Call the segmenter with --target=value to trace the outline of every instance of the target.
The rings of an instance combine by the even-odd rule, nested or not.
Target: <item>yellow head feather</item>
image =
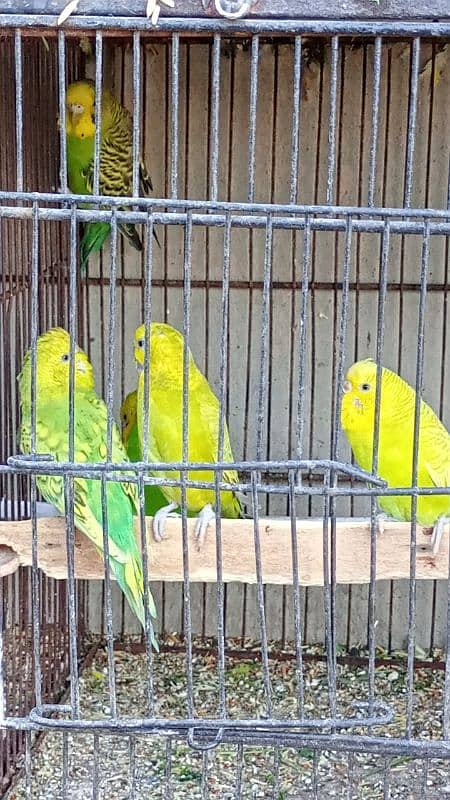
[[[37,342],[36,355],[37,393],[51,397],[68,395],[69,391],[70,367],[70,337],[68,332],[61,328],[53,328],[38,337]],[[94,390],[95,382],[92,365],[84,351],[76,347],[75,356],[74,387],[76,391]],[[22,399],[22,402],[31,395],[31,349],[24,356],[22,371],[18,377]]]
[[[120,411],[120,415],[122,430],[122,439],[126,448],[129,438],[134,427],[137,423],[137,390],[135,390],[127,395],[122,404]]]
[[[73,83],[68,86],[66,96],[66,131],[67,135],[82,139],[85,138],[92,138],[95,134],[95,85],[89,81],[79,81]]]
[[[150,361],[152,373],[160,367],[163,373],[173,380],[178,377],[182,382],[182,372],[180,365],[183,361],[184,337],[178,330],[167,324],[154,322],[150,326]],[[136,329],[134,337],[134,354],[138,370],[142,371],[145,358],[145,325],[143,324]],[[192,355],[189,350],[189,360],[193,363]]]
[[[372,431],[374,427],[377,372],[377,363],[370,358],[354,363],[348,370],[343,386],[343,393],[341,413],[341,424],[344,431]],[[385,424],[394,423],[397,416],[403,416],[406,408],[409,412],[414,408],[415,398],[415,390],[397,374],[386,368],[382,368],[382,374],[380,392],[380,413]]]
[[[81,139],[93,138],[95,134],[95,84],[88,80],[81,80],[68,85],[66,96],[66,135]],[[108,90],[104,89],[101,96],[101,132],[103,136],[114,122],[114,109],[121,108],[119,104]],[[122,109],[127,115],[129,113]]]

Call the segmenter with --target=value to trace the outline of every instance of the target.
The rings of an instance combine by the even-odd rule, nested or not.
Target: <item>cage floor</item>
[[[443,760],[418,761],[408,757],[388,758],[361,753],[352,755],[330,751],[313,751],[308,748],[243,746],[223,744],[206,754],[192,750],[183,739],[152,736],[125,736],[99,735],[96,743],[93,734],[71,735],[51,732],[45,735],[31,754],[31,767],[5,796],[10,800],[65,798],[69,800],[152,800],[158,798],[223,798],[272,798],[279,800],[320,797],[370,798],[435,799],[450,796],[450,764]],[[256,717],[265,711],[264,683],[256,643],[248,640],[243,651],[226,657],[227,710],[230,717]],[[173,650],[167,650],[154,658],[153,688],[156,715],[168,718],[185,717],[187,692],[185,654],[175,649],[179,641],[172,637]],[[118,714],[128,717],[146,715],[148,700],[148,672],[145,654],[119,650],[114,653]],[[430,664],[415,670],[414,735],[419,738],[440,738],[442,730],[442,699],[444,672]],[[405,736],[406,664],[400,655],[398,663],[378,666],[376,670],[376,695],[395,708],[394,722],[384,728],[373,729],[374,735]],[[82,672],[80,685],[83,716],[98,719],[110,713],[106,650],[100,646],[93,661]],[[280,652],[273,649],[270,653],[270,672],[274,717],[294,717],[297,709],[295,663],[288,651]],[[196,714],[208,717],[217,715],[219,683],[215,651],[195,652],[193,663],[194,695]],[[327,671],[325,662],[313,659],[304,662],[305,713],[312,716],[325,716],[329,713]],[[368,674],[365,665],[346,664],[338,666],[337,698],[339,713],[350,713],[351,701],[366,699]],[[307,655],[320,656],[324,651],[319,647],[304,648]]]

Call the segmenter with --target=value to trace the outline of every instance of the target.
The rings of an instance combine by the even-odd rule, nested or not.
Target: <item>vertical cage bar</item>
[[[290,185],[290,203],[295,204],[298,200],[298,173],[300,138],[300,111],[301,95],[302,37],[296,35],[294,47],[293,78],[292,118],[291,141],[291,162]]]
[[[58,90],[59,112],[59,128],[60,150],[60,188],[63,193],[68,193],[67,168],[67,153],[66,130],[66,49],[65,34],[63,30],[59,30],[58,35]]]
[[[218,169],[219,147],[220,94],[220,58],[221,38],[220,34],[215,33],[214,38],[212,52],[211,81],[211,101],[210,124],[210,169],[209,196],[211,201],[217,201],[218,195]]]
[[[337,108],[337,83],[339,55],[339,40],[338,36],[333,36],[331,44],[330,83],[329,94],[329,113],[328,136],[327,173],[326,203],[330,205],[334,203],[335,176],[336,156],[336,130]]]
[[[224,446],[225,424],[227,408],[226,403],[226,394],[228,358],[229,302],[230,261],[231,237],[231,213],[227,211],[223,244],[223,263],[221,319],[220,364],[219,413],[218,446],[217,458],[219,462],[223,461],[224,455]],[[224,612],[224,587],[222,569],[221,505],[221,496],[218,483],[223,479],[223,472],[214,472],[216,504],[215,502],[217,586],[217,632],[219,691],[219,717],[226,717],[225,655]]]
[[[311,221],[309,215],[306,215],[303,242],[303,263],[301,293],[300,314],[300,336],[298,358],[298,385],[296,419],[296,458],[301,459],[303,452],[303,444],[305,421],[305,412],[304,408],[305,392],[306,350],[308,327],[309,278],[309,272],[311,261]]]
[[[252,37],[251,56],[250,89],[249,120],[248,145],[248,193],[247,198],[249,203],[254,201],[255,185],[255,164],[256,142],[256,119],[258,92],[258,73],[259,51],[259,36],[256,35]]]
[[[32,735],[31,731],[26,731],[25,736],[25,789],[27,797],[31,797],[32,785]]]
[[[329,703],[331,716],[336,717],[336,657],[334,639],[334,613],[332,589],[332,583],[330,579],[330,558],[329,535],[330,507],[330,497],[329,492],[331,477],[330,472],[326,471],[323,478],[323,570],[324,580],[323,591],[325,618],[325,636],[328,688]]]
[[[338,452],[340,427],[339,423],[342,398],[342,387],[344,375],[344,360],[347,335],[349,307],[349,292],[353,236],[353,218],[349,214],[346,219],[346,224],[342,281],[342,293],[339,331],[333,354],[333,370],[335,383],[333,390],[334,413],[332,423],[331,459],[336,461]],[[331,582],[330,586],[331,640],[331,646],[334,663],[334,675],[336,668],[336,559],[336,498],[332,495],[329,499],[330,529],[330,564]],[[336,485],[337,478],[336,473],[331,473],[330,478],[332,485]],[[327,643],[327,653],[329,645]]]
[[[38,327],[39,297],[39,227],[38,204],[34,201],[32,209],[32,242],[31,265],[31,434],[30,438],[31,452],[36,453],[37,397],[37,349]],[[36,504],[37,500],[37,493],[36,476],[32,475],[31,480],[30,503],[32,534],[32,582],[31,587],[32,609],[35,694],[36,706],[39,710],[42,705],[42,673],[40,647],[40,593],[38,563],[38,541]]]
[[[78,647],[77,642],[77,610],[75,580],[74,551],[74,485],[72,476],[65,475],[64,482],[67,566],[68,572],[68,619],[69,641],[70,685],[71,706],[73,719],[79,717]],[[76,259],[77,237],[77,227],[76,208],[74,204],[71,210],[70,227],[69,284],[68,323],[70,340],[69,383],[69,402],[68,406],[69,424],[68,430],[69,434],[68,460],[73,463],[75,459],[75,366],[77,307],[77,266]]]
[[[152,639],[154,634],[153,626],[150,615],[149,602],[149,567],[146,525],[145,494],[145,486],[143,480],[143,473],[140,473],[138,486],[139,494],[139,514],[143,572],[145,631],[147,670],[147,692],[148,712],[151,717],[154,713],[154,693]],[[150,336],[152,293],[153,247],[153,214],[149,213],[147,221],[147,253],[144,288],[144,320],[146,336]],[[144,411],[143,415],[144,427],[144,453],[143,457],[144,461],[148,460],[150,378],[150,368],[145,368],[144,379]],[[149,355],[145,360],[147,367],[150,363],[150,338],[149,339],[149,347],[144,349]]]
[[[96,31],[95,42],[95,126],[94,153],[93,193],[93,195],[100,195],[100,161],[101,139],[102,94],[103,74],[103,37],[101,31]]]
[[[110,264],[109,301],[109,316],[106,365],[106,396],[107,416],[106,439],[106,461],[111,463],[112,457],[113,409],[114,379],[116,296],[117,254],[118,233],[116,210],[113,209],[111,217],[111,241]],[[111,714],[113,718],[117,716],[117,705],[114,660],[114,638],[111,581],[109,558],[109,521],[107,482],[104,471],[101,476],[101,498],[102,516],[103,550],[105,574],[104,586],[106,631],[107,643],[108,675],[109,694]]]
[[[136,738],[134,735],[130,735],[129,740],[129,788],[130,786],[129,795],[129,800],[136,800]]]
[[[376,183],[377,159],[378,134],[379,126],[380,98],[381,64],[382,46],[382,37],[377,36],[374,43],[373,66],[372,101],[371,130],[368,184],[368,206],[372,207],[374,202]]]
[[[273,232],[273,225],[272,214],[267,215],[265,243],[264,260],[264,280],[263,287],[261,331],[261,345],[260,368],[258,388],[258,402],[256,448],[256,457],[259,462],[262,458],[264,429],[264,422],[266,417],[267,403],[267,374],[269,350],[269,329],[271,300],[272,278]]]
[[[414,158],[416,131],[417,105],[419,65],[420,57],[420,38],[416,37],[413,41],[412,48],[409,101],[407,138],[405,172],[404,197],[404,207],[410,208],[413,183],[414,162]]]
[[[62,800],[67,800],[68,796],[69,784],[69,749],[68,732],[63,730],[62,735],[62,780],[61,784],[62,796]]]
[[[100,780],[100,763],[99,740],[99,734],[96,730],[93,735],[93,758],[92,781],[92,800],[99,800]]]
[[[377,371],[375,393],[375,405],[374,432],[371,473],[376,475],[378,468],[378,456],[380,425],[380,411],[383,351],[384,347],[385,316],[390,240],[390,221],[385,219],[381,243],[377,327],[376,354]],[[373,714],[373,704],[375,697],[375,692],[376,622],[376,589],[377,523],[377,497],[371,497],[370,560],[370,575],[368,605],[368,653],[369,657],[368,676],[369,704],[369,715]]]
[[[257,588],[259,622],[261,645],[261,659],[265,702],[267,716],[272,717],[272,694],[271,689],[266,622],[264,588],[262,580],[262,569],[261,550],[259,528],[258,483],[258,473],[252,469],[251,474],[252,500],[253,522],[255,557],[255,565]]]
[[[141,102],[141,56],[140,33],[136,30],[133,34],[133,153],[132,176],[132,191],[133,197],[139,197],[139,184],[140,152],[141,147],[140,134]]]
[[[179,141],[179,34],[175,33],[172,36],[171,79],[171,110],[170,131],[171,153],[170,183],[171,199],[177,199],[178,195],[178,163]]]
[[[172,740],[168,737],[166,740],[165,748],[164,761],[164,796],[165,800],[172,800],[173,796],[172,785]]]
[[[184,249],[183,278],[183,332],[184,336],[183,357],[183,376],[182,399],[183,404],[182,427],[182,463],[187,464],[189,457],[189,361],[191,283],[192,259],[192,211],[188,210],[186,219]],[[181,499],[183,554],[183,612],[186,664],[187,692],[187,709],[190,719],[194,714],[193,679],[192,631],[189,568],[189,551],[187,521],[187,500],[186,479],[189,474],[184,468],[181,472]]]
[[[420,278],[419,316],[417,342],[416,375],[416,395],[414,417],[413,455],[411,484],[413,488],[417,489],[419,446],[421,398],[422,394],[425,329],[425,315],[427,288],[427,278],[429,255],[429,220],[425,219],[421,257]],[[417,494],[413,493],[411,501],[410,569],[408,608],[407,676],[406,680],[407,688],[406,711],[406,731],[408,738],[413,736],[413,704],[415,641],[416,619],[416,537],[417,515]]]
[[[295,645],[296,651],[296,687],[297,713],[300,719],[304,717],[304,681],[302,647],[302,608],[300,596],[298,559],[297,524],[295,497],[296,474],[294,470],[289,470],[288,481],[289,479],[289,510],[291,526],[291,537],[292,559],[294,614]]]
[[[22,35],[20,29],[16,29],[15,34],[15,78],[16,100],[16,190],[21,193],[24,189],[23,148],[23,64],[22,41]]]

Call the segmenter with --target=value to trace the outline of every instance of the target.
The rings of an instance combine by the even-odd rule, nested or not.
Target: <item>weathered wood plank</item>
[[[340,519],[337,523],[337,583],[363,583],[369,582],[370,564],[370,530],[368,520]],[[222,520],[222,557],[224,582],[236,581],[251,584],[256,583],[253,520]],[[288,585],[292,583],[291,535],[289,519],[262,518],[259,525],[263,582],[269,584]],[[408,523],[387,522],[377,541],[377,580],[409,577],[410,527]],[[167,519],[167,536],[161,544],[155,544],[151,535],[151,518],[148,519],[149,574],[152,580],[181,581],[183,576],[181,521],[177,519]],[[323,586],[323,536],[321,519],[300,520],[297,525],[297,538],[300,585]],[[39,566],[50,576],[61,579],[67,578],[65,523],[62,518],[40,518],[38,522],[38,552]],[[191,581],[214,583],[217,579],[214,528],[213,522],[201,551],[197,550],[194,534],[195,520],[188,520],[189,550],[189,572]],[[417,534],[417,579],[447,579],[449,539],[444,537],[440,552],[434,557],[430,549],[430,530],[419,528]],[[8,546],[17,554],[20,565],[31,565],[31,521],[0,521],[0,544]],[[75,576],[90,580],[103,579],[103,565],[92,544],[82,535],[77,532],[75,542]]]

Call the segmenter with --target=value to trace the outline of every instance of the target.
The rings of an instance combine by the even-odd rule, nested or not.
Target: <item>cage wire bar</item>
[[[202,796],[208,796],[209,752],[227,743],[236,747],[235,793],[243,797],[246,745],[260,745],[273,750],[274,798],[279,791],[280,747],[307,747],[312,749],[312,796],[320,797],[319,754],[326,749],[347,755],[347,796],[357,787],[355,753],[383,755],[383,796],[390,796],[392,759],[404,756],[423,760],[420,796],[427,797],[428,759],[449,759],[450,662],[447,649],[440,736],[432,740],[419,735],[415,727],[416,541],[416,499],[423,494],[448,494],[450,489],[417,487],[419,414],[423,385],[428,294],[447,290],[442,282],[430,280],[431,239],[450,235],[450,208],[413,206],[421,38],[449,37],[450,22],[336,22],[261,20],[160,19],[159,30],[168,36],[170,105],[166,197],[140,197],[137,165],[142,143],[142,49],[147,23],[140,18],[70,17],[57,35],[58,80],[54,99],[60,115],[60,183],[63,193],[25,189],[24,85],[24,33],[47,31],[57,20],[47,15],[0,15],[0,26],[14,37],[15,93],[15,188],[0,188],[0,218],[31,230],[26,322],[6,371],[7,352],[2,353],[2,368],[15,378],[24,350],[32,348],[32,451],[36,441],[36,339],[52,319],[43,300],[52,280],[43,274],[42,225],[57,225],[70,232],[60,248],[67,273],[61,279],[61,313],[70,334],[69,459],[58,463],[42,454],[19,455],[12,439],[2,446],[1,482],[6,497],[29,499],[34,563],[24,585],[31,596],[33,690],[17,710],[8,700],[8,646],[11,579],[1,581],[3,728],[17,734],[14,756],[24,748],[27,787],[32,787],[32,733],[62,733],[62,797],[69,797],[69,735],[90,734],[93,742],[93,797],[99,797],[101,734],[129,736],[130,792],[136,792],[136,764],[140,735],[165,734],[165,797],[172,797],[172,769],[180,740],[202,754]],[[183,587],[183,640],[186,687],[184,716],[159,714],[155,682],[156,658],[151,649],[152,622],[145,602],[146,711],[124,715],[119,702],[114,642],[113,597],[109,568],[105,567],[103,605],[106,658],[108,712],[98,720],[82,712],[79,661],[84,652],[86,589],[75,582],[73,483],[78,476],[101,481],[103,545],[108,564],[107,483],[125,479],[140,491],[139,521],[146,587],[151,574],[146,543],[144,486],[178,486],[182,499]],[[378,268],[370,285],[378,294],[375,350],[378,365],[385,356],[387,294],[399,284],[390,279],[392,240],[399,240],[401,277],[403,281],[407,237],[419,237],[421,248],[417,280],[411,285],[418,297],[413,486],[389,489],[376,475],[378,459],[380,380],[376,389],[373,475],[365,473],[340,455],[339,414],[342,381],[349,358],[350,294],[360,292],[359,276],[352,280],[353,260],[363,234],[378,236]],[[138,463],[111,464],[118,346],[118,289],[127,280],[120,271],[119,225],[125,221],[140,224],[146,229],[146,250],[142,262],[142,318],[146,325],[145,351],[149,354],[156,290],[170,283],[166,251],[163,278],[155,278],[154,227],[163,232],[162,247],[181,229],[180,328],[184,334],[182,448],[180,462],[149,463],[148,407],[144,409],[143,461]],[[232,488],[223,475],[232,468],[241,474],[236,489],[247,494],[254,530],[256,604],[259,639],[257,657],[263,700],[259,716],[234,717],[227,679],[226,588],[223,582],[220,491]],[[394,718],[394,708],[377,692],[376,497],[410,495],[412,507],[404,728],[401,734],[385,734]],[[365,695],[349,707],[341,703],[337,655],[336,518],[340,500],[367,498],[371,518],[367,672]],[[193,298],[195,237],[203,230],[212,253],[212,236],[220,230],[220,274],[213,287],[220,289],[218,398],[220,407],[217,464],[189,463],[189,352],[195,332]],[[280,716],[274,685],[267,597],[261,570],[260,516],[274,498],[283,498],[291,530],[294,622],[295,714]],[[214,715],[203,713],[196,694],[196,672],[189,556],[193,544],[189,537],[185,494],[191,487],[216,490],[215,519],[217,586],[215,602],[217,693]],[[225,422],[229,408],[232,258],[239,232],[248,231],[249,299],[260,293],[259,332],[248,326],[247,348],[257,353],[256,420],[254,449],[246,426],[243,435],[243,455],[232,462],[223,461]],[[258,105],[262,94],[261,51],[264,37],[293,36],[291,140],[286,202],[276,202],[272,184],[269,199],[257,202]],[[265,429],[270,411],[276,275],[275,238],[289,235],[299,259],[289,284],[298,315],[297,380],[288,404],[295,413],[293,457],[271,457]],[[101,100],[106,58],[104,34],[110,31],[131,36],[133,167],[131,197],[100,196]],[[102,357],[108,424],[105,462],[77,464],[74,459],[74,359],[76,343],[87,335],[89,307],[86,297],[98,283],[107,287],[108,298]],[[342,36],[370,37],[373,42],[369,163],[366,186],[360,186],[357,205],[339,203],[341,114]],[[308,344],[316,329],[311,297],[322,284],[314,276],[320,236],[333,235],[335,262],[332,370],[329,457],[314,458],[305,442],[307,359],[315,366]],[[75,31],[95,33],[95,137],[92,206],[83,209],[86,197],[68,192],[66,139],[64,133],[68,40]],[[410,45],[409,93],[402,205],[376,205],[383,47],[385,37],[406,36]],[[302,619],[308,614],[298,581],[297,525],[302,498],[312,516],[314,500],[322,505],[323,543],[326,710],[307,709],[305,698],[307,680]],[[183,33],[211,35],[207,199],[187,197],[180,173]],[[238,33],[251,37],[248,82],[247,174],[244,198],[221,197],[220,160],[222,49],[225,37]],[[330,52],[325,195],[321,204],[316,186],[313,203],[301,202],[303,188],[298,177],[302,136],[302,52],[309,34],[327,36]],[[63,476],[66,506],[68,580],[67,596],[40,575],[37,565],[37,476]],[[59,677],[69,676],[69,694],[60,702],[61,691],[44,686],[43,644],[48,628],[43,607],[43,580],[56,592],[60,621],[67,616],[67,626],[54,650],[65,654]],[[77,270],[77,226],[95,220],[111,224],[110,252],[101,257],[99,273],[81,282]],[[4,278],[6,303],[17,279],[10,271]],[[144,366],[144,393],[149,396],[150,374],[148,354]],[[214,474],[212,483],[189,476],[206,469]],[[245,392],[248,413],[253,386],[247,369]],[[22,610],[21,630],[29,629],[29,609]],[[251,270],[262,252],[261,280]],[[447,602],[446,636],[450,629],[450,593]],[[295,332],[291,332],[291,360],[295,359]],[[435,52],[433,45],[431,84],[434,80]],[[10,755],[3,774],[11,770]],[[206,289],[214,285],[208,275]]]

